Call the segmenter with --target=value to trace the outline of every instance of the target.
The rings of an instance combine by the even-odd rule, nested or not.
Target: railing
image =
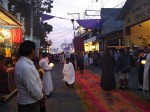
[[[10,98],[10,96],[16,89],[14,78],[14,73],[7,73],[3,71],[0,71],[0,101],[6,100],[9,96]]]

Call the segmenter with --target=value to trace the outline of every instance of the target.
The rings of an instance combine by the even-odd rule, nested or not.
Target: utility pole
[[[80,13],[68,13],[70,12],[66,13],[69,15],[78,15],[78,19],[80,20]],[[74,34],[74,38],[75,36],[75,28],[74,23],[74,19],[71,19],[73,26]],[[80,32],[80,29],[79,30]]]
[[[75,30],[74,23],[74,19],[71,19],[71,21],[73,25],[74,36],[75,38]]]
[[[34,4],[33,0],[31,0],[31,18],[30,16],[31,19],[30,26],[31,24],[30,29],[30,39],[33,39],[33,4],[34,6],[33,2]]]
[[[69,12],[66,14],[71,15],[78,15],[78,19],[80,20],[80,13],[69,13]]]

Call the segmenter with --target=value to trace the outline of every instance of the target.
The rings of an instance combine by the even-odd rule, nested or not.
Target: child
[[[44,71],[43,70],[36,61],[33,60],[36,68],[38,71],[42,82],[43,79],[44,73]],[[46,108],[44,103],[40,104],[40,112],[46,112]]]
[[[73,86],[75,79],[75,73],[73,65],[70,61],[69,58],[66,58],[66,64],[65,62],[64,67],[62,73],[64,76],[63,80],[66,82],[66,86],[69,87],[73,87],[71,88],[75,87]]]

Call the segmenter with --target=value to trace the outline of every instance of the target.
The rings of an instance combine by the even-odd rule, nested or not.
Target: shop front
[[[135,0],[134,2],[130,0],[127,0],[126,4],[124,6],[120,15],[119,14],[119,19],[123,19],[125,20],[124,33],[124,37],[125,45],[130,46],[132,45],[143,48],[144,47],[149,45],[150,43],[150,0]]]
[[[2,5],[0,5],[0,55],[3,55],[6,59],[5,65],[3,65],[7,67],[5,68],[9,68],[9,69],[14,67],[15,63],[16,60],[15,60],[17,52],[18,47],[19,45],[22,41],[22,24],[13,16],[6,10],[4,9]],[[0,102],[2,98],[4,100],[5,100],[11,96],[16,90],[15,84],[14,81],[14,76],[13,71],[9,73],[5,71],[0,70]]]
[[[99,51],[99,42],[100,41],[96,40],[96,36],[93,36],[93,37],[86,40],[84,40],[84,48],[85,52],[94,51]]]
[[[6,10],[4,9],[2,5],[0,5],[0,54],[5,56],[6,58],[10,60],[13,56],[16,57],[17,51],[19,45],[22,41],[22,24],[12,15]]]

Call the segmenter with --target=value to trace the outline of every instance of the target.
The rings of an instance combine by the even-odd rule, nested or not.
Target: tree
[[[25,35],[30,35],[30,30],[31,24],[30,26],[31,17],[30,19],[31,11],[31,5],[33,5],[33,13],[34,11],[33,19],[34,17],[33,24],[33,33],[34,37],[42,38],[41,39],[41,43],[42,41],[45,45],[45,41],[44,43],[46,37],[47,37],[46,35],[51,32],[53,27],[50,25],[49,24],[40,22],[40,18],[41,14],[45,11],[50,13],[53,6],[51,4],[54,2],[51,0],[9,0],[9,5],[8,7],[10,12],[14,15],[16,14],[14,13],[20,12],[22,15],[21,16],[25,17],[25,28],[26,30]]]

